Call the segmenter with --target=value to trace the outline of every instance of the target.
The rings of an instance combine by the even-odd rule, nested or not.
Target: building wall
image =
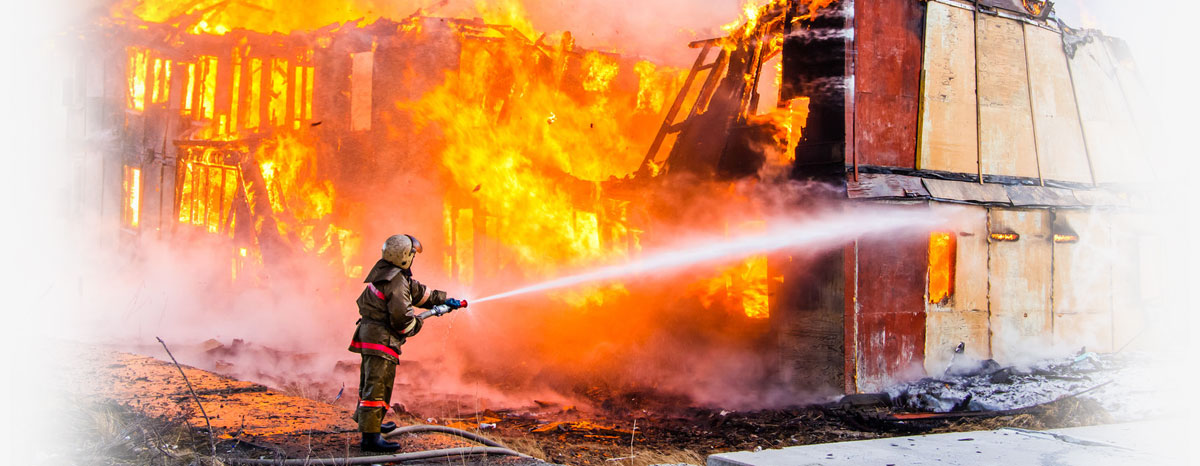
[[[924,33],[917,157],[917,169],[997,177],[1017,177],[1088,184],[1143,182],[1145,178],[1136,148],[1140,135],[1137,116],[1144,94],[1122,41],[1097,34],[1070,37],[1070,41],[1081,40],[1077,48],[1064,47],[1064,35],[1057,25],[975,12],[969,4],[937,0],[928,2]],[[897,115],[897,125],[908,117]]]
[[[943,232],[955,235],[953,289],[946,299],[930,302],[930,236],[859,237],[846,255],[846,392],[874,392],[895,383],[926,376],[939,377],[945,372],[960,342],[967,357],[978,360],[993,359],[1005,366],[1075,353],[1082,348],[1098,352],[1113,352],[1136,340],[1145,325],[1147,301],[1152,300],[1154,279],[1142,277],[1150,273],[1147,230],[1140,215],[1108,210],[995,207],[928,202],[898,208],[921,209],[955,218],[955,225]],[[992,235],[1019,235],[1015,240],[998,239]]]

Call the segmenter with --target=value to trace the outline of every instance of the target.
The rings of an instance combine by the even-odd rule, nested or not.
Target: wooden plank
[[[918,149],[918,168],[974,174],[978,174],[977,104],[975,82],[975,37],[973,13],[968,10],[934,2],[928,5],[923,73],[920,143]]]
[[[927,303],[925,364],[926,374],[930,376],[938,376],[944,371],[952,356],[952,350],[960,342],[966,342],[966,355],[978,359],[991,358],[988,331],[988,278],[987,209],[983,207],[942,204],[935,204],[931,207],[938,213],[960,219],[957,224],[954,290],[947,305]]]
[[[1111,311],[1111,253],[1114,249],[1110,238],[1109,215],[1100,210],[1076,211],[1059,210],[1054,212],[1053,229],[1056,234],[1067,234],[1073,231],[1079,239],[1074,242],[1053,242],[1054,272],[1053,306],[1056,313],[1107,313]]]
[[[1133,349],[1141,349],[1158,344],[1142,335],[1147,327],[1148,304],[1161,298],[1161,285],[1165,283],[1162,269],[1164,249],[1171,249],[1175,247],[1154,231],[1149,231],[1148,226],[1154,224],[1151,215],[1123,211],[1111,213],[1112,269],[1113,335],[1113,348],[1119,349],[1128,345]]]
[[[988,307],[988,249],[987,212],[986,208],[973,206],[943,206],[944,209],[953,209],[955,215],[962,222],[957,233],[957,247],[955,289],[952,301],[953,309],[959,311],[986,311]]]
[[[1090,189],[1086,190],[1078,189],[1072,191],[1075,197],[1082,205],[1087,206],[1121,207],[1129,205],[1129,201],[1110,191],[1099,189]]]
[[[1151,97],[1141,78],[1132,54],[1126,42],[1120,38],[1104,37],[1103,40],[1116,71],[1116,76],[1122,90],[1130,117],[1137,131],[1138,138],[1146,138],[1153,128],[1154,112],[1153,103],[1155,99]]]
[[[849,198],[856,199],[883,198],[921,198],[928,197],[929,193],[924,187],[920,178],[901,175],[879,174],[870,174],[864,173],[859,175],[857,182],[852,178],[847,180],[847,194]]]
[[[1112,267],[1111,260],[1113,248],[1110,237],[1108,215],[1101,211],[1060,211],[1054,211],[1053,232],[1057,234],[1075,233],[1079,240],[1075,242],[1053,242],[1053,287],[1052,302],[1054,314],[1054,344],[1072,347],[1085,346],[1094,351],[1110,351],[1112,326]]]
[[[1030,88],[1038,157],[1042,176],[1046,179],[1088,183],[1092,182],[1082,130],[1080,124],[1065,53],[1063,51],[1061,34],[1026,24],[1024,28],[1026,52],[1031,73]]]
[[[1073,190],[1038,186],[1016,185],[1004,185],[1009,198],[1014,206],[1078,206],[1082,204],[1074,197]]]
[[[1067,349],[1074,351],[1084,348],[1088,351],[1107,353],[1113,351],[1112,342],[1112,335],[1113,329],[1111,313],[1071,313],[1061,314],[1055,313],[1053,327],[1053,337],[1056,348]]]
[[[987,15],[979,15],[977,19],[979,117],[980,129],[980,161],[984,174],[1030,177],[1039,177],[1030,100],[1022,23],[1016,21]]]
[[[704,63],[712,47],[713,42],[705,42],[701,51],[698,55],[692,68],[687,76],[671,106],[665,116],[662,124],[652,143],[649,148],[641,166],[645,167],[657,159],[657,154],[668,133],[679,131],[679,127],[674,122],[679,111],[682,107],[697,75],[704,67]]]
[[[1011,202],[1004,186],[996,184],[967,182],[932,179],[923,179],[923,183],[933,198],[943,200],[967,201],[1002,204],[1007,204]]]
[[[924,13],[924,4],[908,0],[875,0],[855,3],[855,38],[854,149],[859,165],[871,165],[916,168],[916,126],[919,118],[918,113]]]
[[[772,306],[771,324],[780,330],[780,350],[782,370],[791,376],[790,382],[793,388],[811,393],[840,393],[846,384],[842,374],[845,367],[845,283],[843,250],[837,250],[808,259],[780,263],[787,286],[779,290],[778,306]]]
[[[965,343],[964,356],[977,360],[990,359],[990,350],[988,342],[988,313],[984,311],[954,311],[952,312],[931,312],[926,314],[926,339],[924,368],[927,376],[936,377],[941,376],[947,368],[959,343]]]
[[[1080,117],[1094,179],[1096,183],[1127,183],[1145,180],[1147,175],[1143,157],[1138,156],[1138,139],[1115,68],[1104,45],[1098,39],[1078,46],[1074,57],[1069,62]]]
[[[993,358],[1002,364],[1017,363],[1035,355],[1029,351],[1047,347],[1051,341],[1050,291],[1051,283],[1051,249],[1049,212],[1044,210],[1015,210],[992,208],[989,214],[989,233],[1017,233],[1021,237],[1016,241],[989,241],[989,301]]]

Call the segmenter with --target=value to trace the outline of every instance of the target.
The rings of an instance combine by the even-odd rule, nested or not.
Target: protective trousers
[[[358,423],[359,432],[367,433],[380,433],[382,420],[390,402],[395,376],[396,364],[384,358],[363,353],[360,371],[359,395],[360,401],[353,417]]]

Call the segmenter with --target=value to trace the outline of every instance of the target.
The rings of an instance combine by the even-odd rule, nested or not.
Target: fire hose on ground
[[[290,466],[297,465],[329,465],[334,466],[391,463],[419,460],[437,459],[458,456],[485,455],[501,455],[528,458],[532,457],[512,450],[495,441],[471,432],[446,426],[430,425],[412,425],[398,428],[384,435],[385,438],[410,433],[433,432],[451,435],[483,444],[483,447],[465,447],[429,450],[381,455],[335,458],[295,458],[291,459],[265,458],[224,458],[225,461],[233,464]],[[432,317],[445,315],[455,309],[445,305],[439,305],[417,317],[423,320]],[[463,301],[461,307],[467,307],[467,302]]]
[[[525,458],[531,457],[507,448],[501,444],[485,437],[466,431],[445,426],[429,425],[414,425],[402,427],[383,436],[390,437],[407,433],[434,432],[452,435],[481,443],[488,446],[451,448],[368,456],[333,458],[304,458],[282,459],[254,458],[222,458],[225,462],[233,464],[290,466],[311,465],[324,465],[335,466],[392,463],[419,460],[436,459],[459,456],[492,455],[515,456]]]

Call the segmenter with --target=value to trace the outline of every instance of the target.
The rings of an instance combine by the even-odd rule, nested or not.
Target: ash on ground
[[[942,377],[924,379],[891,387],[883,393],[895,409],[904,411],[946,413],[959,412],[989,412],[1015,410],[1044,404],[1068,397],[1078,397],[1094,400],[1118,422],[1142,420],[1160,414],[1156,385],[1160,385],[1165,374],[1162,361],[1144,353],[1112,354],[1103,355],[1082,350],[1073,356],[1042,361],[1025,366],[1002,367],[993,360],[971,361],[956,357]]]

